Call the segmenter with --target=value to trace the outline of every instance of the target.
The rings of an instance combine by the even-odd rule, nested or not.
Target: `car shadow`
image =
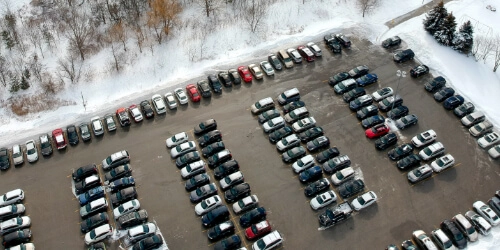
[[[445,170],[440,173],[439,172],[435,178],[436,178],[440,181],[444,181],[451,182],[456,180],[457,176],[456,167],[454,166]]]
[[[435,186],[434,179],[435,178],[431,177],[427,179],[416,183],[414,184],[412,184],[409,182],[408,181],[409,185],[412,185],[413,189],[421,193],[427,193],[431,192],[434,188]]]
[[[378,204],[376,201],[375,203],[365,208],[358,212],[357,216],[356,214],[356,219],[367,220],[371,219],[372,218],[378,214]]]
[[[205,106],[209,106],[211,103],[211,99],[213,98],[209,97],[211,98],[203,98],[200,103],[201,103],[201,105]]]

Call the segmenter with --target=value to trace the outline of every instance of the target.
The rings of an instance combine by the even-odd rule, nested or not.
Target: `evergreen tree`
[[[432,35],[437,31],[438,31],[444,21],[444,20],[448,14],[443,2],[444,1],[442,1],[427,13],[426,17],[423,22],[424,28],[427,31]]]
[[[23,76],[22,75],[21,81],[20,88],[24,90],[28,89],[30,86],[28,80]]]
[[[470,53],[473,45],[473,27],[470,21],[466,21],[468,22],[463,23],[455,37],[453,41],[453,49],[457,50],[458,51],[467,55]]]
[[[454,38],[454,35],[456,31],[456,20],[453,14],[451,12],[444,20],[442,24],[439,28],[434,34],[435,39],[441,44],[446,46],[450,46],[453,44],[452,42]]]
[[[30,79],[31,74],[30,73],[29,69],[27,68],[26,67],[23,73],[23,77],[27,78],[25,79]]]
[[[19,91],[20,87],[19,81],[17,77],[18,76],[11,74],[13,75],[10,75],[11,82],[10,85],[11,83],[10,91],[11,93],[15,93],[15,92]]]
[[[2,39],[3,39],[6,45],[6,48],[10,50],[11,50],[15,43],[11,36],[9,32],[4,30],[3,32],[2,30],[1,36],[2,34]]]

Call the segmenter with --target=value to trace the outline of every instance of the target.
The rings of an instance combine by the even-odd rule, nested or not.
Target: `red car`
[[[244,81],[248,83],[252,81],[252,76],[250,72],[247,67],[243,66],[239,66],[241,67],[238,67],[238,72],[243,79]]]
[[[195,85],[194,84],[190,84],[186,86],[186,91],[190,97],[193,102],[199,102],[201,99],[200,95]]]
[[[265,220],[258,223],[252,225],[245,230],[245,236],[248,240],[252,240],[264,235],[271,231],[271,226],[267,220]]]
[[[297,48],[297,49],[301,55],[306,61],[311,62],[315,61],[315,57],[313,53],[308,47],[302,45]]]
[[[387,125],[383,124],[379,124],[367,130],[366,129],[365,134],[366,136],[371,139],[373,138],[377,138],[384,135],[388,133],[390,129],[389,128]]]
[[[67,142],[64,136],[64,133],[62,129],[60,128],[59,128],[52,131],[52,135],[53,139],[56,144],[57,149],[60,150],[66,148],[67,144]]]

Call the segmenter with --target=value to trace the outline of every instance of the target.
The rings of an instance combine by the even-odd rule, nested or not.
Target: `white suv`
[[[254,243],[251,248],[254,250],[268,250],[273,249],[282,244],[283,240],[282,236],[280,234],[277,230],[275,230]]]
[[[95,136],[99,136],[104,134],[104,131],[102,123],[99,117],[100,116],[96,116],[96,117],[91,118],[91,122],[93,130]]]
[[[98,227],[87,233],[84,240],[87,245],[98,242],[112,235],[113,231],[112,227],[108,224],[106,224]]]

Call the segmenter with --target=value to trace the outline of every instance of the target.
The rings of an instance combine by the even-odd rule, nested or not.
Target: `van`
[[[293,62],[288,54],[285,50],[280,50],[277,55],[278,55],[278,58],[282,61],[286,68],[292,68],[293,66]]]
[[[0,221],[1,221],[16,217],[19,215],[24,214],[25,210],[25,206],[22,204],[13,204],[3,207],[0,208]]]
[[[461,119],[462,124],[467,127],[470,127],[476,124],[485,120],[485,115],[482,113],[484,112],[476,111],[466,116]]]
[[[478,240],[478,234],[474,228],[468,220],[461,214],[458,214],[452,218],[452,220],[456,225],[461,232],[467,237],[469,241],[474,242]]]
[[[291,102],[300,100],[300,94],[298,89],[297,88],[293,88],[285,91],[277,97],[278,101],[282,106]]]

